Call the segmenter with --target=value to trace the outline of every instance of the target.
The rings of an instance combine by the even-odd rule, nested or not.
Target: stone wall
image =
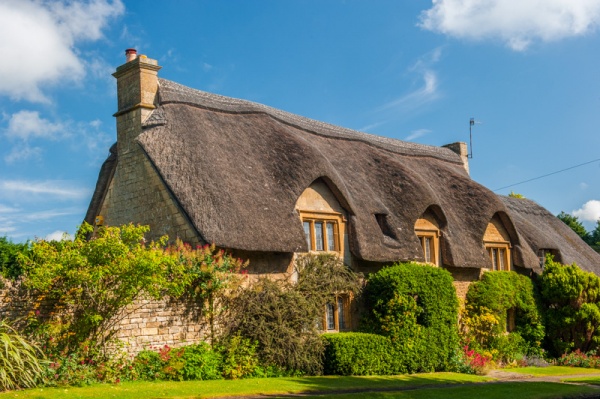
[[[116,330],[115,338],[122,341],[124,350],[131,353],[136,353],[151,346],[160,347],[167,345],[174,347],[185,345],[202,341],[208,338],[210,329],[208,323],[201,316],[201,308],[193,303],[186,303],[182,301],[156,300],[139,300],[125,310],[121,321],[115,324],[114,330]],[[49,315],[52,310],[52,303],[47,301],[37,308],[33,307],[30,300],[20,291],[19,286],[8,283],[0,290],[0,319],[18,320],[36,314],[42,317]]]
[[[457,267],[449,267],[445,266],[444,268],[448,270],[451,273],[454,280],[453,283],[455,288],[457,292],[458,297],[461,302],[461,307],[465,300],[467,292],[471,283],[480,279],[481,275],[484,271],[484,269],[475,268]]]

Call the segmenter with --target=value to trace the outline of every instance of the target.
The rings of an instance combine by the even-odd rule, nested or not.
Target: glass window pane
[[[334,305],[330,303],[329,302],[326,306],[326,313],[327,329],[330,330],[335,330],[334,306]]]
[[[496,248],[492,248],[492,261],[493,265],[492,266],[492,270],[498,270],[498,251]]]
[[[321,222],[316,222],[314,223],[315,229],[315,235],[316,243],[315,249],[318,251],[324,251],[324,244],[323,227],[323,223]]]
[[[431,263],[431,238],[429,237],[425,237],[424,240],[424,250],[425,262],[427,263]]]
[[[499,253],[498,257],[499,263],[498,261],[499,269],[497,270],[505,270],[505,250],[503,249],[498,249],[498,253]]]
[[[344,301],[342,298],[338,298],[337,302],[338,308],[338,320],[339,328],[340,330],[345,329],[346,329],[345,315],[344,310]]]
[[[327,222],[326,224],[327,242],[327,250],[330,251],[335,251],[336,249],[335,243],[334,232],[335,225],[331,222]]]
[[[312,249],[311,240],[310,222],[306,221],[304,222],[303,223],[304,231],[308,248],[309,252]]]

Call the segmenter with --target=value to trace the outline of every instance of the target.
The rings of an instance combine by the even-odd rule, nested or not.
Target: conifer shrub
[[[542,343],[545,333],[538,295],[532,280],[527,277],[513,272],[497,271],[484,273],[480,280],[470,285],[466,298],[465,308],[461,318],[461,334],[465,344],[474,349],[488,351],[497,362],[509,363],[527,356],[538,356],[542,354]]]
[[[451,274],[447,271],[436,267],[415,263],[400,263],[383,269],[369,277],[364,292],[364,300],[367,311],[362,323],[363,331],[388,336],[391,342],[390,350],[396,355],[397,373],[429,372],[447,369],[458,343],[458,301]]]
[[[563,265],[554,261],[549,257],[546,262],[543,274],[539,279],[540,292],[545,312],[545,319],[547,334],[547,346],[552,355],[557,356],[576,350],[583,352],[594,351],[598,349],[600,341],[600,278],[595,274],[581,270],[576,264],[570,265]]]
[[[331,375],[385,375],[396,374],[401,369],[401,365],[397,364],[398,357],[393,352],[390,338],[382,335],[354,332],[348,333],[324,334],[322,337],[325,343],[324,368],[324,374]]]

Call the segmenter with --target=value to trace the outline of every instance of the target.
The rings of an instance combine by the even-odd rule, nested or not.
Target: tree
[[[592,236],[587,231],[583,225],[579,220],[578,217],[570,215],[562,211],[556,216],[566,224],[589,245],[593,245]]]
[[[600,218],[597,222],[595,229],[591,232],[591,236],[592,246],[596,251],[600,253]]]
[[[22,270],[17,260],[19,254],[24,252],[29,248],[29,244],[22,244],[14,243],[5,237],[0,237],[0,274],[6,278],[16,278],[20,276],[22,272]]]

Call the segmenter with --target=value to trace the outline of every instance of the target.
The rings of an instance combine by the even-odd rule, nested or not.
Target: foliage
[[[29,342],[16,331],[5,320],[0,320],[0,390],[9,390],[23,388],[33,387],[41,381],[43,372],[43,361],[39,359],[42,355],[38,347]]]
[[[179,290],[175,296],[183,295],[202,305],[202,315],[208,317],[210,329],[210,338],[212,344],[215,340],[215,319],[221,310],[218,302],[226,291],[235,289],[241,281],[237,272],[246,267],[248,263],[232,257],[224,251],[216,248],[214,244],[210,245],[198,246],[194,249],[189,245],[177,240],[174,246],[169,247],[166,252],[174,257],[179,265],[183,266],[183,273],[177,277],[181,279],[177,287]]]
[[[205,343],[200,343],[177,348],[173,348],[167,345],[165,345],[157,350],[145,350],[138,353],[133,361],[132,366],[136,376],[140,379],[145,380],[173,380],[177,381],[188,380],[212,380],[222,378],[220,370],[221,358],[219,354],[211,349],[209,345]]]
[[[519,193],[516,193],[512,191],[508,194],[508,197],[519,199],[524,199],[525,197],[525,196]]]
[[[364,294],[366,307],[369,311],[363,321],[362,326],[364,331],[388,336],[391,340],[400,365],[398,372],[412,372],[442,370],[447,369],[455,348],[458,343],[457,321],[458,317],[458,301],[450,273],[440,268],[416,263],[401,263],[383,269],[369,277]]]
[[[228,379],[236,379],[254,376],[262,373],[257,354],[257,349],[258,343],[238,335],[231,337],[221,344],[222,359],[221,368],[223,376]]]
[[[600,296],[600,278],[592,273],[581,270],[576,264],[570,265],[563,265],[547,257],[544,271],[539,281],[541,295],[545,310],[545,319],[548,345],[553,355],[557,356],[578,349],[585,352],[597,349],[600,341],[600,310],[599,306]]]
[[[513,272],[498,271],[485,273],[480,280],[471,284],[467,293],[465,307],[460,321],[461,335],[465,345],[477,350],[490,351],[495,360],[507,363],[520,359],[527,355],[538,355],[542,353],[541,345],[545,332],[537,292],[530,278]],[[508,312],[514,312],[514,330],[507,335]]]
[[[33,292],[36,299],[35,310],[44,304],[54,306],[49,315],[45,312],[31,312],[30,325],[55,353],[73,353],[84,343],[103,356],[106,344],[114,334],[114,328],[127,314],[126,307],[143,298],[181,297],[185,294],[202,305],[211,322],[215,312],[214,299],[237,279],[236,274],[243,265],[241,260],[233,258],[211,245],[194,249],[178,240],[174,246],[163,249],[167,239],[166,235],[156,242],[145,243],[144,235],[148,230],[147,226],[126,225],[119,227],[101,227],[87,240],[93,229],[90,225],[84,223],[73,241],[39,241],[32,244],[32,249],[20,257],[24,270],[24,286]]]
[[[390,375],[397,374],[402,365],[397,364],[398,357],[393,351],[393,346],[389,337],[380,335],[356,332],[350,333],[325,334],[321,336],[325,342],[324,369],[324,373],[330,375]]]
[[[600,357],[592,352],[586,354],[578,349],[568,354],[564,354],[559,358],[556,359],[556,364],[560,366],[580,367],[589,368],[600,368]]]
[[[297,283],[293,284],[286,281],[273,281],[266,278],[260,279],[249,287],[241,287],[227,303],[228,312],[223,320],[224,336],[233,336],[237,335],[257,343],[256,352],[262,364],[289,373],[321,374],[324,346],[319,334],[316,321],[322,317],[325,304],[335,298],[336,294],[351,292],[358,293],[360,289],[359,278],[334,255],[309,255],[298,258],[295,265],[298,276]]]
[[[482,375],[486,373],[488,369],[493,365],[492,356],[488,353],[480,353],[473,349],[470,349],[468,345],[466,345],[460,348],[456,348],[453,356],[451,360],[450,370],[461,373]]]
[[[589,245],[593,245],[592,236],[587,231],[583,225],[579,220],[577,216],[572,216],[562,211],[556,216],[566,224]]]
[[[5,237],[0,237],[0,275],[6,278],[15,279],[19,277],[22,273],[22,269],[17,259],[19,254],[27,252],[30,247],[30,243],[14,243]]]

